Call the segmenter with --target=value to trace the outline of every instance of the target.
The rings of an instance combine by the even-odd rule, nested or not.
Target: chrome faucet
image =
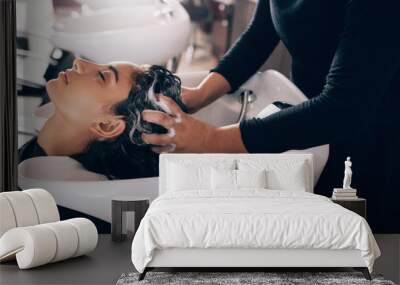
[[[252,90],[248,89],[243,89],[240,93],[239,98],[241,105],[241,109],[239,115],[239,119],[238,117],[237,123],[240,123],[244,118],[247,112],[249,102],[250,103],[254,103],[252,102],[256,101],[257,97]]]

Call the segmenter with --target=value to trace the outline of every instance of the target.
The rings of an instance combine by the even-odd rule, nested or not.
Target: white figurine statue
[[[343,185],[343,189],[352,189],[351,185],[352,175],[352,168],[351,170],[352,162],[350,161],[350,157],[347,157],[347,160],[344,162],[345,166],[344,176]]]

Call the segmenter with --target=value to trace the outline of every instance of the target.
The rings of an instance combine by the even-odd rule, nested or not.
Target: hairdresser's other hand
[[[169,132],[165,134],[142,134],[142,139],[147,143],[157,145],[152,147],[153,151],[158,153],[165,152],[206,152],[211,151],[217,146],[209,145],[216,131],[216,127],[201,121],[182,111],[175,101],[167,96],[159,95],[159,99],[170,109],[172,114],[168,114],[160,111],[152,110],[144,110],[142,113],[143,120],[160,125],[169,130]]]
[[[181,97],[183,102],[188,108],[188,113],[194,113],[213,102],[223,95],[230,91],[231,89],[229,82],[220,74],[216,72],[209,73],[197,87],[192,88],[186,87],[182,87]]]
[[[194,87],[196,88],[190,87],[183,87],[182,85],[181,92],[181,96],[183,103],[187,106],[188,110],[189,113],[192,114],[204,107],[204,99],[205,95],[200,88]]]

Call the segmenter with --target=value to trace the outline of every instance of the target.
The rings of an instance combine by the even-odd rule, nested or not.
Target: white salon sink
[[[161,64],[176,56],[180,55],[187,47],[190,34],[190,19],[186,11],[180,3],[174,0],[169,0],[161,4],[150,0],[147,5],[143,0],[139,3],[112,7],[104,9],[94,9],[82,7],[81,12],[74,11],[67,16],[61,16],[55,22],[53,27],[54,31],[50,40],[55,46],[72,52],[79,56],[101,63],[105,63],[118,60],[131,61],[138,64]]]

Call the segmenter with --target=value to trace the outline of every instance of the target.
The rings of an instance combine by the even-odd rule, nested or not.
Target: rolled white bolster
[[[4,192],[0,194],[8,200],[15,216],[16,225],[19,227],[24,226],[28,226],[35,225],[39,223],[38,216],[33,201],[30,196],[22,191],[13,191],[9,192]]]
[[[17,226],[15,216],[12,208],[10,203],[7,198],[6,198],[1,195],[0,196],[0,237],[6,232],[11,229],[16,227]]]
[[[34,204],[39,220],[39,224],[55,222],[60,220],[60,218],[56,203],[54,199],[50,193],[43,189],[30,189],[22,191],[30,196]]]
[[[13,259],[16,257],[18,265],[20,269],[27,269],[45,264],[51,262],[56,253],[57,247],[57,241],[53,232],[48,228],[41,225],[35,225],[37,226],[21,227],[12,229],[6,232],[0,239],[0,261]]]
[[[75,218],[64,221],[74,226],[77,231],[79,240],[78,243],[78,248],[73,258],[90,252],[96,248],[98,240],[98,235],[97,230],[94,224],[90,220],[83,218]]]
[[[53,232],[56,237],[57,243],[57,249],[55,254],[51,262],[55,262],[70,258],[74,256],[77,251],[79,239],[77,231],[72,228],[70,224],[65,221],[61,222],[57,222],[45,224],[42,226],[49,228]]]

